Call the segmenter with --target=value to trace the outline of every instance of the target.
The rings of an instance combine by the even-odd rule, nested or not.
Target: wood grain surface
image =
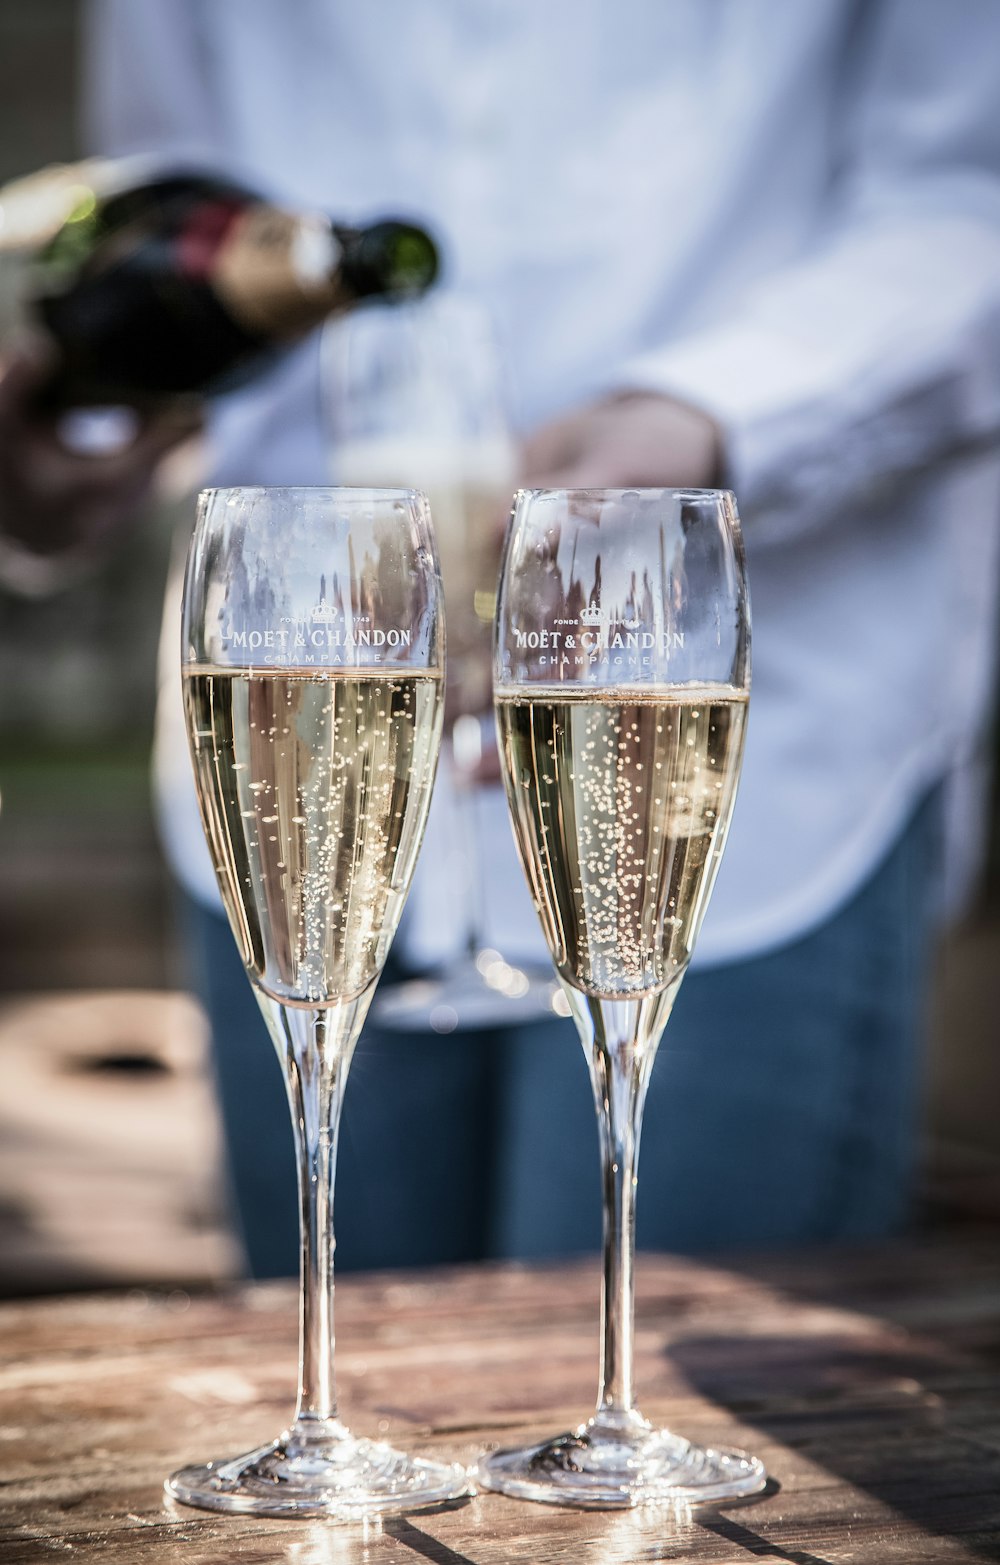
[[[760,1501],[697,1511],[572,1512],[485,1494],[455,1506],[362,1525],[220,1517],[167,1503],[162,1478],[182,1462],[235,1454],[278,1434],[292,1410],[296,1350],[294,1289],[282,1283],[214,1296],[134,1292],[7,1304],[0,1308],[0,1560],[22,1565],[71,1559],[149,1565],[292,1562],[296,1565],[578,1565],[628,1565],[638,1561],[789,1562],[794,1565],[887,1561],[921,1565],[1000,1558],[1000,1243],[995,1231],[784,1259],[744,1257],[723,1266],[642,1255],[638,1271],[637,1337],[640,1402],[645,1413],[698,1440],[743,1445],[763,1457],[773,1481]],[[338,1290],[338,1359],[342,1413],[355,1431],[470,1463],[483,1446],[513,1443],[574,1425],[591,1411],[596,1381],[598,1265],[591,1259],[558,1268],[499,1266],[345,1280]]]

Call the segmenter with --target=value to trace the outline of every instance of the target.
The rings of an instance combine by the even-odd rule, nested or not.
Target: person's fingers
[[[34,398],[44,384],[54,365],[54,352],[44,339],[36,334],[22,333],[14,340],[5,344],[0,362],[0,419],[16,418],[19,422],[29,415]]]
[[[52,504],[62,499],[69,507],[88,506],[95,501],[115,508],[132,506],[150,487],[161,459],[199,430],[202,422],[195,414],[164,415],[148,421],[130,443],[114,451],[94,454],[67,449],[49,427],[27,424],[21,430],[18,464],[25,486],[40,504]]]
[[[612,487],[622,481],[613,461],[602,449],[588,448],[573,460],[557,465],[532,471],[525,478],[525,487],[552,489],[578,489]]]
[[[577,468],[575,464],[567,467],[559,467],[547,470],[537,471],[533,470],[525,474],[523,487],[532,489],[555,490],[584,487],[577,479]]]
[[[656,394],[633,394],[599,404],[576,420],[575,431],[579,439],[574,449],[556,447],[554,460],[530,462],[534,452],[546,453],[546,438],[525,449],[526,465],[525,483],[533,487],[585,489],[607,487],[689,485],[697,487],[715,484],[722,470],[723,435],[710,416],[693,407]]]
[[[587,445],[590,416],[575,414],[546,423],[524,440],[521,451],[521,471],[526,475],[544,472],[570,464]]]
[[[146,420],[131,448],[138,460],[156,463],[164,456],[189,439],[203,431],[204,418],[201,410],[186,406],[181,408],[166,411]]]
[[[116,450],[98,455],[77,455],[73,457],[81,480],[87,482],[87,487],[112,491],[117,487],[150,482],[161,459],[202,428],[201,414],[185,410],[158,414],[146,420],[133,440]]]
[[[97,550],[138,518],[149,496],[161,460],[200,429],[200,418],[189,411],[167,413],[148,419],[131,442],[114,451],[89,453],[63,445],[54,422],[37,416],[23,393],[39,384],[20,355],[10,370],[17,377],[6,419],[0,407],[0,523],[7,536],[39,556],[54,556],[69,550]]]

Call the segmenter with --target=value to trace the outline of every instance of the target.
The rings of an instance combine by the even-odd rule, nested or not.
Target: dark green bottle
[[[432,237],[414,224],[388,220],[364,228],[349,228],[271,205],[251,191],[224,179],[202,174],[176,174],[105,196],[86,198],[35,256],[33,303],[58,347],[59,364],[44,398],[48,407],[121,403],[147,408],[187,394],[204,394],[227,389],[252,376],[280,350],[332,315],[367,297],[415,297],[431,286],[438,273],[438,254]]]

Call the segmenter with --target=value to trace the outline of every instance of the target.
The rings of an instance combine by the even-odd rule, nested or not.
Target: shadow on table
[[[887,1508],[886,1531],[891,1534],[892,1512],[986,1559],[1000,1560],[1000,1250],[995,1234],[973,1242],[972,1253],[961,1239],[923,1246],[898,1245],[898,1266],[891,1265],[893,1246],[872,1247],[867,1268],[865,1252],[851,1251],[848,1265],[842,1252],[739,1262],[726,1267],[764,1285],[768,1293],[809,1305],[801,1335],[768,1334],[765,1303],[742,1337],[709,1335],[675,1338],[668,1351],[671,1363],[693,1388],[764,1434],[790,1448],[817,1470],[817,1488],[826,1472],[867,1493]],[[756,1533],[752,1518],[705,1517],[700,1524],[759,1557],[808,1563],[823,1558],[777,1547]],[[831,1550],[840,1557],[834,1526],[851,1522],[849,1511],[811,1530],[817,1546],[829,1526]],[[812,1490],[810,1501],[814,1516],[824,1512]]]

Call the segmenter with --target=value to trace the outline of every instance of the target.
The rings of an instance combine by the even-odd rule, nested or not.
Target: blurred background
[[[0,591],[0,1294],[132,1282],[185,1286],[222,1278],[238,1263],[223,1225],[214,1105],[204,1074],[204,1027],[197,1005],[178,990],[180,963],[171,919],[170,890],[152,820],[149,777],[156,661],[165,578],[178,507],[163,504],[150,512],[101,573],[51,597],[31,602]],[[0,183],[50,163],[77,158],[78,6],[74,0],[0,1]]]
[[[165,576],[178,505],[152,507],[145,524],[99,575],[42,601],[23,601],[0,591],[0,1294],[8,1296],[67,1288],[129,1285],[191,1289],[236,1275],[241,1259],[225,1224],[214,1107],[206,1073],[204,1020],[183,988],[168,885],[152,820],[149,781],[156,653]],[[1000,840],[994,803],[992,838],[978,902],[939,953],[919,1223],[976,1222],[1000,1215]],[[0,182],[81,153],[77,143],[78,6],[75,0],[0,0]]]

